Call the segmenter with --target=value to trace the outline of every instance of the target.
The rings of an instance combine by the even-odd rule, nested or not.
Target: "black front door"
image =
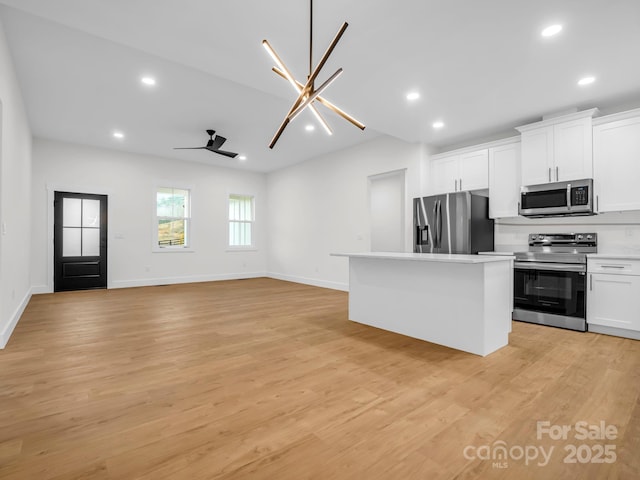
[[[107,284],[107,196],[103,195],[86,194],[63,192],[55,192],[54,201],[54,291],[61,291],[106,288]]]

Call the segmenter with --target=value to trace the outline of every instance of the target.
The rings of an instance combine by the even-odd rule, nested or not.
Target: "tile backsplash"
[[[559,217],[536,219],[532,219],[521,217],[495,220],[495,251],[526,251],[528,247],[528,234],[534,233],[594,232],[598,234],[598,252],[614,254],[640,254],[640,210],[630,212],[612,212],[586,217]]]

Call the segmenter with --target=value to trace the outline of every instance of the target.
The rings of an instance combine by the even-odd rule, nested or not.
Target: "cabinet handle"
[[[548,170],[548,181],[551,182],[551,167],[549,167]]]
[[[589,290],[592,291],[593,283],[593,276],[591,273],[590,278],[590,286]]]
[[[621,269],[625,269],[625,266],[621,265],[601,265],[601,268],[606,268]]]
[[[556,166],[556,181],[559,181],[559,168],[560,167]]]
[[[599,212],[599,195],[596,195],[596,211]]]
[[[462,179],[459,180],[460,191],[462,191]]]

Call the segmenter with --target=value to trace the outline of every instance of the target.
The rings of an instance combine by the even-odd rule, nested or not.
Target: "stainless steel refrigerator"
[[[472,254],[481,251],[494,251],[494,221],[488,217],[488,198],[466,192],[459,192],[413,199],[414,231],[414,253],[435,253]]]

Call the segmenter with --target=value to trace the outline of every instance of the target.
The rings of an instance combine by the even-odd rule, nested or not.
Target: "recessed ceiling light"
[[[554,24],[554,25],[549,26],[542,30],[541,35],[544,37],[550,37],[555,35],[559,33],[562,29],[562,25],[558,24]]]
[[[241,161],[243,161],[247,160],[247,157],[245,155],[241,155],[237,158]]]
[[[148,86],[154,86],[156,85],[156,81],[155,78],[148,76],[143,76],[140,81],[145,85]]]
[[[114,131],[112,135],[113,135],[114,138],[119,139],[123,139],[124,137],[124,136],[123,132],[119,131]]]
[[[582,78],[578,81],[578,85],[581,86],[589,85],[590,84],[594,83],[595,79],[596,78],[592,76],[588,76],[583,78]]]
[[[440,129],[444,127],[444,122],[440,121],[437,121],[433,123],[432,126],[434,129]]]
[[[315,126],[311,124],[309,124],[305,126],[305,130],[310,132],[315,130]]]
[[[414,91],[407,93],[406,98],[406,99],[410,101],[414,101],[420,98],[420,93],[416,91]]]

